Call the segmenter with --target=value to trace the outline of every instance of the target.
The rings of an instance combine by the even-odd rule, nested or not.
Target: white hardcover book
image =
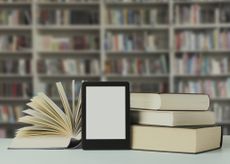
[[[214,112],[208,111],[161,111],[147,110],[135,109],[131,109],[131,119],[133,124],[149,125],[162,126],[188,126],[207,125],[214,125],[216,120],[215,121],[215,116]]]
[[[131,108],[145,109],[160,110],[186,110],[192,110],[201,111],[208,110],[210,104],[210,100],[208,95],[202,94],[176,94],[168,93],[170,94],[144,93],[131,93],[130,100],[130,104]],[[193,87],[194,86],[192,86],[191,91]]]

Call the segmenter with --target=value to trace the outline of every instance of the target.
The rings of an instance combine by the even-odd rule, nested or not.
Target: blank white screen
[[[87,87],[86,88],[86,139],[125,139],[126,135],[126,129],[125,127],[126,123],[125,114],[126,110],[125,93],[125,87],[115,86],[110,87],[98,86],[100,87],[94,86],[89,86]]]

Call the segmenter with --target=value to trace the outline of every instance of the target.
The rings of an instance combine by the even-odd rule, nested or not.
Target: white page
[[[125,114],[126,110],[125,91],[125,87],[121,86],[89,86],[87,87],[86,88],[86,139],[125,139],[126,135],[126,119]]]

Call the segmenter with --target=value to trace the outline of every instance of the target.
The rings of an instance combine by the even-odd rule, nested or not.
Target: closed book
[[[222,131],[221,126],[204,127],[182,128],[161,127],[153,126],[143,126],[136,125],[132,126],[131,139],[131,149],[159,151],[173,152],[190,153],[198,153],[216,149],[220,148],[222,145]]]
[[[208,111],[160,111],[148,110],[144,110],[132,109],[131,112],[132,123],[135,124],[149,125],[166,126],[185,126],[204,125],[214,125],[215,123],[215,116],[214,112]]]
[[[145,93],[131,93],[130,102],[131,109],[132,108],[148,109],[159,110],[193,110],[197,111],[204,110],[208,110],[210,104],[210,100],[208,95],[202,94],[165,94]]]

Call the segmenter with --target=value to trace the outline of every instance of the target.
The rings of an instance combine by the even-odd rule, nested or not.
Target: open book
[[[72,81],[72,104],[69,104],[66,94],[61,82],[57,82],[56,84],[62,105],[62,107],[57,105],[47,96],[43,93],[39,93],[37,96],[33,97],[29,103],[27,104],[30,108],[24,111],[23,111],[26,115],[19,119],[19,123],[20,122],[32,125],[32,126],[23,127],[18,130],[14,139],[9,148],[12,149],[42,149],[75,148],[80,146],[81,140],[81,90],[77,98],[75,95],[75,81]]]

